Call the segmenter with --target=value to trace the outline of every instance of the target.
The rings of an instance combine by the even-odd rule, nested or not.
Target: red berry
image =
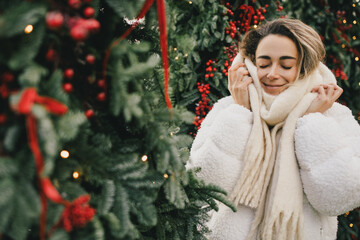
[[[74,70],[70,68],[66,69],[64,72],[64,76],[69,79],[72,79],[74,75]]]
[[[231,38],[234,38],[236,36],[234,35],[236,34],[232,33],[230,34]]]
[[[69,93],[73,91],[73,86],[69,83],[65,83],[63,86],[64,91],[68,93]]]
[[[64,19],[63,15],[59,12],[48,12],[46,15],[46,25],[51,29],[56,30],[60,28],[63,24],[64,23]]]
[[[68,0],[68,4],[71,8],[78,9],[81,7],[81,1],[79,0]]]
[[[90,64],[94,64],[96,59],[95,60],[95,56],[91,54],[88,54],[86,57],[86,61]]]
[[[265,4],[265,8],[269,7],[269,5],[267,4]]]
[[[83,41],[87,38],[88,34],[88,29],[83,26],[79,24],[78,24],[71,28],[70,33],[71,37],[76,41]]]
[[[2,76],[2,80],[3,78],[4,82],[12,82],[14,79],[14,75],[8,72],[4,73]]]
[[[100,92],[97,96],[97,100],[101,101],[105,101],[106,100],[106,96],[105,92]]]
[[[211,77],[215,76],[211,73],[210,76]]]
[[[88,18],[93,17],[95,13],[95,12],[94,8],[90,7],[86,7],[83,12],[84,16]]]
[[[100,23],[95,19],[89,19],[85,21],[83,25],[88,31],[93,32],[97,32],[100,28]]]
[[[102,88],[104,88],[106,84],[105,80],[104,79],[100,79],[99,81],[98,79],[97,85]]]
[[[56,61],[58,59],[58,55],[56,51],[53,49],[49,49],[47,52],[45,57],[47,61],[52,62]]]
[[[95,114],[93,110],[92,109],[88,109],[87,111],[86,109],[85,115],[88,119],[94,116]]]
[[[209,74],[205,74],[205,78],[209,78]]]
[[[0,114],[0,124],[2,124],[6,123],[7,119],[7,116],[4,114]]]

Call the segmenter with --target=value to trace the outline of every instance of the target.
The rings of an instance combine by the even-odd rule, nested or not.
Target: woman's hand
[[[233,98],[235,103],[245,107],[250,110],[251,106],[250,105],[249,93],[248,88],[249,84],[253,82],[253,78],[249,77],[249,73],[246,69],[244,63],[236,63],[229,69],[228,82],[228,88]]]
[[[320,85],[314,88],[313,88],[311,92],[315,92],[319,94],[318,95],[313,101],[307,110],[305,114],[318,112],[323,113],[327,110],[332,107],[333,103],[339,98],[343,91],[343,89],[338,86],[337,85],[332,83],[333,84],[325,85]]]

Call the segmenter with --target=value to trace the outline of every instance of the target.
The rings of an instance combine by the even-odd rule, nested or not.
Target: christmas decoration
[[[204,239],[209,210],[217,208],[217,199],[227,204],[225,192],[215,186],[206,185],[195,177],[195,172],[185,170],[184,164],[188,159],[190,145],[204,118],[218,99],[229,94],[227,87],[228,71],[242,36],[248,31],[274,18],[295,16],[312,25],[321,33],[327,50],[326,62],[334,72],[344,92],[340,102],[349,106],[356,118],[360,118],[359,79],[359,4],[355,1],[345,1],[340,5],[325,1],[257,1],[213,0],[195,1],[161,0],[126,1],[108,0],[0,1],[0,26],[0,109],[0,238],[5,239],[158,239]],[[338,239],[357,239],[359,226],[359,210],[340,217]],[[68,107],[65,115],[52,115],[47,108],[50,101],[43,99],[52,99]],[[22,94],[30,89],[31,94],[22,115],[18,109]],[[43,159],[41,175],[37,172],[36,156],[32,162],[33,149],[38,149]],[[29,131],[29,118],[37,126]],[[33,147],[34,137],[37,137],[37,148]],[[27,142],[31,134],[32,143]]]

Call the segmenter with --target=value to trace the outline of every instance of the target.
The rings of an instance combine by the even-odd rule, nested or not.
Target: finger
[[[320,87],[321,86],[317,86],[315,87],[310,91],[312,92],[315,93],[313,92],[318,92]]]
[[[341,95],[343,93],[343,89],[339,87],[337,87],[339,88],[335,90],[334,93],[332,100],[335,102]]]
[[[329,98],[333,98],[334,93],[335,89],[334,91],[334,86],[332,85],[328,85],[327,92],[326,90],[326,94]]]
[[[248,87],[253,81],[252,77],[248,77],[244,82],[244,84]]]
[[[324,98],[326,95],[325,90],[323,86],[319,86],[318,90],[319,96],[318,94],[318,98]]]
[[[240,62],[233,64],[228,70],[229,72],[238,70],[240,67],[244,67],[246,65],[244,63]]]

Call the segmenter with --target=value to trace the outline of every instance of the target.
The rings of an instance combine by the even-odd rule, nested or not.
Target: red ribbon
[[[67,211],[67,215],[71,217],[72,215],[68,213],[70,208],[73,206],[79,205],[76,201],[70,202],[62,198],[56,188],[54,187],[49,178],[43,178],[42,174],[44,167],[44,159],[39,146],[37,134],[37,125],[36,118],[33,116],[31,111],[34,104],[40,104],[49,112],[58,115],[64,115],[68,110],[67,106],[54,99],[47,97],[43,97],[38,95],[35,88],[28,88],[23,91],[20,99],[15,109],[18,113],[26,115],[26,121],[28,141],[29,146],[34,156],[36,168],[36,174],[39,188],[41,204],[40,225],[40,239],[45,240],[46,228],[47,198],[54,202],[65,206],[63,213]],[[86,222],[92,218],[95,213],[95,209],[90,208],[87,204],[86,208],[87,212],[87,216],[82,218],[81,224],[74,223],[73,226],[82,226]],[[90,196],[85,194],[87,201],[90,201]],[[80,204],[84,204],[83,200]]]
[[[171,109],[172,107],[168,92],[169,74],[168,51],[167,39],[166,24],[166,12],[165,7],[164,0],[157,0],[157,8],[159,25],[160,33],[160,41],[162,57],[163,62],[164,74],[164,81],[165,101],[168,108]],[[139,19],[143,18],[146,14],[152,5],[155,0],[146,0],[142,8],[136,18],[136,21],[131,25],[129,29],[126,30],[124,34],[119,37],[118,39],[113,42],[107,50],[104,58],[103,71],[103,78],[106,83],[106,73],[107,69],[108,61],[112,48],[116,46],[119,42],[127,37],[139,23]]]

